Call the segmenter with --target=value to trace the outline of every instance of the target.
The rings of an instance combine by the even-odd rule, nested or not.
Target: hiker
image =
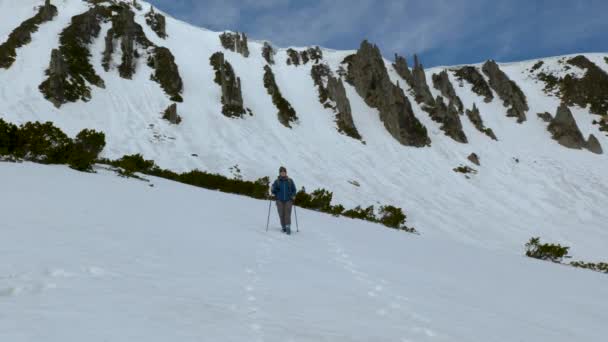
[[[279,170],[279,176],[273,183],[271,191],[275,198],[283,233],[291,234],[290,224],[291,226],[291,214],[293,203],[296,193],[296,187],[292,179],[287,176],[287,171],[285,167],[281,166]]]

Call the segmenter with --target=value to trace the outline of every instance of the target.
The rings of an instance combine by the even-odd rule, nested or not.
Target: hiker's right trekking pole
[[[297,209],[295,208],[297,208],[294,204],[294,211],[295,215],[296,223],[297,232],[299,233],[299,227],[297,215]]]
[[[267,233],[269,226],[269,221],[270,213],[271,209],[272,199],[270,199],[269,202],[268,216],[267,220],[266,231]]]

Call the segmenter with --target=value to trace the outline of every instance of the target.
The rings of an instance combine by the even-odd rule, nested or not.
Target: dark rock
[[[496,140],[498,140],[497,139],[492,129],[488,128],[485,127],[478,108],[477,108],[475,104],[473,104],[473,106],[472,110],[467,109],[466,114],[469,119],[478,130],[483,133],[490,137],[491,139]]]
[[[171,100],[177,102],[182,102],[183,100],[181,96],[183,89],[183,82],[180,75],[179,70],[174,57],[170,50],[164,47],[155,47],[152,56],[149,57],[148,61],[148,65],[154,69],[155,71],[151,78],[154,81],[160,84],[164,91],[169,95]]]
[[[430,139],[425,128],[414,115],[411,105],[401,88],[391,82],[383,59],[377,46],[371,44],[363,40],[357,53],[346,58],[345,61],[348,65],[347,81],[354,86],[357,92],[369,106],[379,110],[380,118],[391,135],[403,145],[421,147],[430,145]]]
[[[288,56],[286,61],[287,65],[293,65],[298,66],[301,64],[306,64],[312,60],[316,65],[321,61],[323,57],[322,51],[317,45],[316,47],[307,49],[302,51],[297,51],[291,48],[286,51]]]
[[[311,75],[319,93],[319,101],[326,108],[332,109],[336,115],[336,122],[338,127],[338,131],[355,139],[361,140],[361,137],[356,128],[353,121],[350,103],[346,95],[345,89],[341,79],[335,78],[327,64],[314,64],[311,69]]]
[[[585,148],[594,153],[598,154],[602,154],[603,152],[602,148],[599,142],[596,137],[592,134],[590,134],[586,144]]]
[[[49,67],[46,72],[47,77],[45,94],[50,101],[58,108],[63,104],[67,102],[65,98],[65,89],[67,85],[67,65],[61,53],[58,49],[54,49],[51,54],[51,59]]]
[[[333,77],[333,75],[329,75],[328,78],[327,88],[329,99],[336,104],[334,109],[336,112],[336,121],[339,132],[340,132],[355,139],[361,140],[362,138],[357,129],[353,121],[351,107],[342,80],[338,78]]]
[[[235,32],[237,33],[226,32],[220,35],[220,39],[222,46],[226,49],[240,54],[245,57],[249,57],[248,40],[247,35],[244,33]]]
[[[488,103],[492,101],[494,97],[492,92],[489,86],[484,78],[480,72],[475,67],[469,66],[465,66],[455,71],[455,75],[460,81],[464,80],[472,85],[472,91],[481,96],[484,97],[484,102]]]
[[[477,165],[478,166],[480,166],[480,161],[478,155],[476,153],[472,153],[468,156],[468,160]]]
[[[586,142],[576,123],[576,122],[570,110],[566,104],[562,103],[558,109],[555,117],[548,126],[548,130],[552,133],[552,137],[560,143],[563,146],[574,149],[580,149],[586,146]]]
[[[537,116],[542,120],[545,122],[549,123],[553,120],[553,116],[548,112],[543,112],[545,113],[537,113]]]
[[[447,70],[443,70],[440,74],[433,74],[432,79],[435,89],[439,90],[444,97],[448,99],[448,101],[454,104],[458,110],[460,114],[464,114],[464,108],[463,104],[461,100],[457,95],[453,86],[449,79],[448,75]]]
[[[428,106],[435,106],[435,102],[428,86],[423,66],[419,62],[417,55],[414,55],[414,66],[412,70],[413,85],[413,89],[415,94],[415,99],[418,104],[423,103]]]
[[[414,86],[414,82],[412,74],[410,70],[409,69],[406,58],[402,57],[397,54],[395,54],[395,63],[393,63],[393,66],[396,72],[406,81],[409,86],[413,88]]]
[[[167,38],[166,27],[166,18],[161,14],[155,12],[153,7],[151,6],[149,12],[145,15],[146,19],[146,22],[150,27],[159,37],[163,39]]]
[[[287,60],[287,65],[293,65],[297,66],[300,65],[300,55],[296,50],[289,48],[286,52],[288,57]]]
[[[274,57],[276,55],[276,51],[274,49],[268,42],[264,42],[264,45],[262,50],[262,54],[263,58],[267,61],[268,64],[273,65],[275,64]]]
[[[445,134],[460,143],[467,143],[467,138],[463,130],[458,111],[452,103],[446,106],[441,96],[439,96],[433,101],[434,107],[427,109],[430,115],[433,120],[442,124],[440,128]]]
[[[167,120],[173,124],[180,124],[182,120],[180,116],[178,115],[177,110],[177,104],[173,103],[164,111],[163,118]]]
[[[58,52],[53,51],[50,65],[64,64],[66,72],[61,75],[65,78],[60,83],[57,78],[60,74],[49,69],[46,71],[47,79],[40,84],[39,89],[47,100],[51,101],[56,107],[66,102],[87,101],[91,98],[91,89],[88,84],[92,84],[101,88],[105,87],[104,81],[96,72],[90,62],[90,56],[89,45],[97,38],[101,29],[100,23],[109,17],[111,11],[107,8],[102,6],[96,6],[91,8],[85,13],[72,17],[70,25],[65,28],[60,35],[60,46]],[[57,88],[58,83],[63,85]],[[57,94],[60,90],[63,94]],[[61,53],[61,58],[57,55]]]
[[[221,87],[222,93],[222,97],[221,101],[223,106],[222,111],[223,114],[228,117],[242,117],[247,112],[244,108],[242,95],[240,78],[238,78],[229,62],[225,61],[224,54],[220,52],[211,55],[210,62],[215,71],[215,77],[214,81]]]
[[[507,111],[507,116],[512,117],[516,117],[518,123],[523,123],[526,119],[526,113],[529,109],[525,95],[523,93],[516,83],[509,79],[507,75],[499,68],[495,61],[489,60],[483,65],[482,70],[489,78],[490,87],[496,91],[496,92],[503,101],[504,107],[510,107]]]
[[[33,17],[23,22],[14,30],[9,35],[7,41],[0,45],[0,68],[8,69],[15,62],[17,54],[16,50],[30,43],[32,34],[38,31],[39,26],[44,23],[52,20],[56,16],[58,12],[56,7],[50,3],[50,0],[46,0],[44,5],[40,7],[36,15]]]
[[[291,123],[294,123],[298,121],[298,118],[295,111],[291,105],[282,95],[279,89],[277,84],[273,73],[271,68],[267,65],[264,68],[265,73],[263,79],[265,88],[266,88],[269,95],[271,95],[274,104],[278,110],[278,118],[281,124],[282,124],[286,127],[291,128]]]

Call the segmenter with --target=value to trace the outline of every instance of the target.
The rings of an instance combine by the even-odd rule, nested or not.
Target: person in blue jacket
[[[279,170],[279,175],[272,185],[271,191],[275,198],[283,233],[291,234],[291,213],[294,200],[297,192],[295,184],[293,180],[287,176],[287,171],[285,167],[281,166]]]

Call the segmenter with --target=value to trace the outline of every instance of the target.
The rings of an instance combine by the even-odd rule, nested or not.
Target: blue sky
[[[608,52],[608,1],[600,0],[375,0],[148,0],[162,10],[181,20],[216,31],[229,30],[246,32],[251,39],[269,40],[280,47],[314,45],[337,49],[356,49],[364,38],[380,46],[385,57],[392,59],[395,52],[408,57],[417,52],[425,66],[449,65],[482,62],[489,58],[504,62],[580,52]]]

